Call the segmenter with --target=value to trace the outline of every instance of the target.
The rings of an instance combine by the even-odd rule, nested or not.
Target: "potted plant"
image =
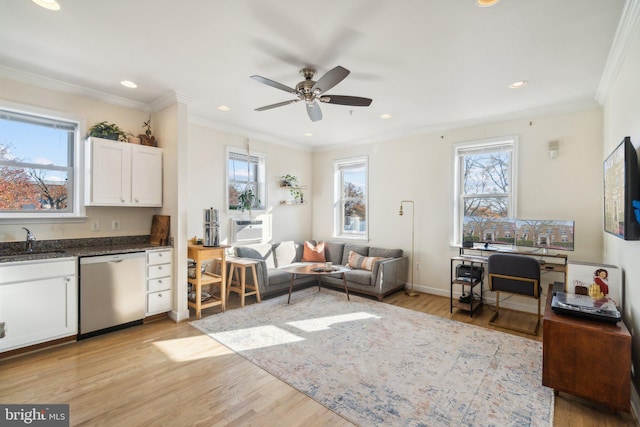
[[[283,176],[282,177],[282,186],[287,187],[295,187],[299,186],[298,178],[293,175],[287,174]]]
[[[150,116],[148,121],[144,122],[143,127],[146,128],[145,133],[143,134],[139,134],[138,136],[141,140],[142,141],[142,145],[153,146],[157,146],[157,142],[155,138],[156,137],[152,135],[151,124],[151,118]]]
[[[294,198],[296,203],[303,203],[303,194],[297,177],[293,175],[288,174],[283,176],[282,177],[282,187],[289,187],[289,192]]]
[[[126,133],[115,124],[109,124],[105,121],[97,123],[90,127],[88,131],[88,137],[96,137],[113,140],[126,141]]]

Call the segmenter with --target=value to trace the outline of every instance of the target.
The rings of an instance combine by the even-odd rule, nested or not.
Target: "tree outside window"
[[[463,229],[465,222],[467,226],[466,234],[470,225],[479,230],[483,230],[493,241],[498,234],[505,235],[504,230],[492,229],[502,219],[515,216],[514,208],[515,204],[515,161],[516,137],[497,140],[473,142],[454,146],[455,172],[455,202],[453,244],[460,244],[464,234]],[[473,222],[467,219],[473,217]]]
[[[66,213],[73,212],[74,150],[77,128],[77,124],[4,110],[0,110],[0,215],[5,214],[20,215],[50,213]]]
[[[228,210],[242,210],[241,195],[251,190],[254,198],[251,209],[263,209],[265,201],[265,173],[264,171],[265,159],[264,155],[254,153],[250,155],[245,151],[229,148],[227,158],[227,176],[228,198]]]
[[[334,164],[335,181],[334,186],[335,196],[335,209],[334,230],[335,236],[362,237],[368,236],[368,214],[367,191],[367,158],[358,158],[338,161]]]

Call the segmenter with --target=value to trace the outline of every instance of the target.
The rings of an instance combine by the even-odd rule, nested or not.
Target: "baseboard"
[[[188,308],[186,311],[180,312],[173,310],[172,311],[168,313],[168,317],[174,321],[174,322],[178,323],[182,321],[187,320],[190,318]]]

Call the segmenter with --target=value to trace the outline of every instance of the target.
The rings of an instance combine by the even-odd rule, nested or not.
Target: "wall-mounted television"
[[[604,231],[626,240],[640,240],[640,226],[634,216],[632,201],[640,199],[639,191],[640,187],[639,183],[640,179],[637,154],[629,136],[625,138],[604,161]]]

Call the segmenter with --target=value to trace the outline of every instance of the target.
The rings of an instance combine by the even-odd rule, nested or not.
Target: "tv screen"
[[[636,151],[629,137],[626,137],[604,161],[604,231],[626,240],[640,240],[640,224],[635,220],[632,205],[632,201],[640,198],[638,193],[639,187],[639,171]]]

